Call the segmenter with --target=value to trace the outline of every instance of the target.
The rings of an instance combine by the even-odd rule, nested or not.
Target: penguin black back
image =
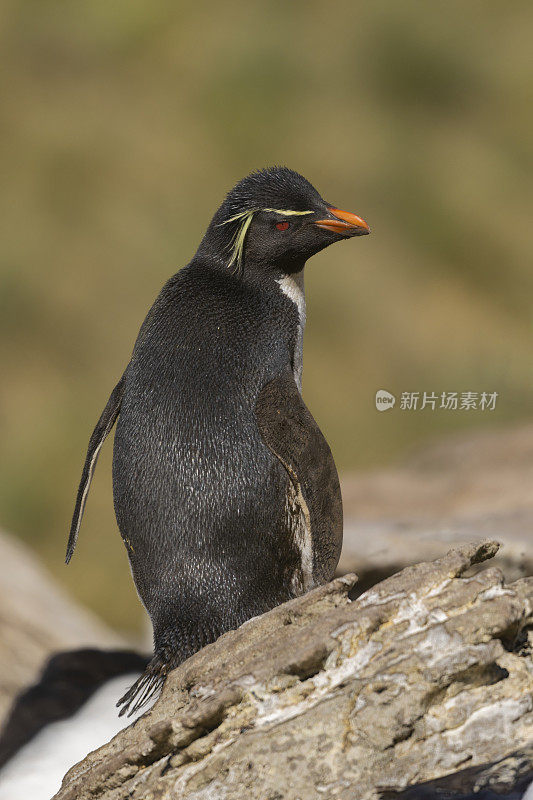
[[[72,525],[66,559],[71,558],[98,451],[118,416],[113,463],[114,507],[138,592],[154,627],[154,656],[144,674],[121,700],[124,709],[134,711],[160,688],[169,670],[226,631],[332,577],[341,551],[342,509],[338,479],[330,449],[301,397],[302,348],[305,319],[303,269],[307,259],[333,242],[370,232],[363,219],[327,204],[305,178],[286,168],[274,168],[251,174],[235,187],[215,214],[193,260],[168,281],[144,320],[130,361],[91,438]]]

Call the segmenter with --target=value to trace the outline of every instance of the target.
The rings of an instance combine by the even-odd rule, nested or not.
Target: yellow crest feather
[[[243,253],[246,234],[251,223],[254,214],[258,211],[262,211],[275,213],[286,216],[297,215],[307,215],[315,212],[308,210],[304,211],[286,210],[267,208],[260,209],[256,208],[241,212],[224,221],[220,225],[228,224],[242,219],[240,226],[237,230],[230,244],[232,248],[232,253],[228,264],[228,268],[232,267],[235,263],[236,267],[235,272],[241,271]]]

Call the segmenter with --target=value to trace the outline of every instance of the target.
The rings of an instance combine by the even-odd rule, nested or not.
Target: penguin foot
[[[168,664],[163,659],[160,654],[156,653],[147,666],[144,672],[118,701],[116,707],[122,707],[119,713],[119,718],[125,714],[130,717],[140,710],[144,706],[157,694],[161,691],[166,679],[168,671]]]

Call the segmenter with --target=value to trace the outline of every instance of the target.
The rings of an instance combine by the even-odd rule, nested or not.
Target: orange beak
[[[338,233],[345,236],[365,235],[370,233],[370,229],[367,223],[360,217],[350,212],[343,211],[337,208],[329,207],[329,211],[334,215],[335,219],[327,219],[319,220],[314,222],[318,227]]]

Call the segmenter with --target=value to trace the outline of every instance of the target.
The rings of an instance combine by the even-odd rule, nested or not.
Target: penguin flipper
[[[263,387],[257,399],[255,409],[256,419],[263,441],[285,468],[296,491],[301,493],[308,512],[312,550],[312,584],[317,585],[331,580],[340,557],[343,527],[342,500],[338,475],[331,451],[327,442],[304,402],[292,374],[287,372],[275,378]]]
[[[96,426],[90,438],[87,453],[79,486],[68,541],[65,562],[70,563],[76,544],[86,501],[94,471],[100,450],[107,436],[110,432],[119,414],[122,401],[126,373],[124,373],[112,392]]]

